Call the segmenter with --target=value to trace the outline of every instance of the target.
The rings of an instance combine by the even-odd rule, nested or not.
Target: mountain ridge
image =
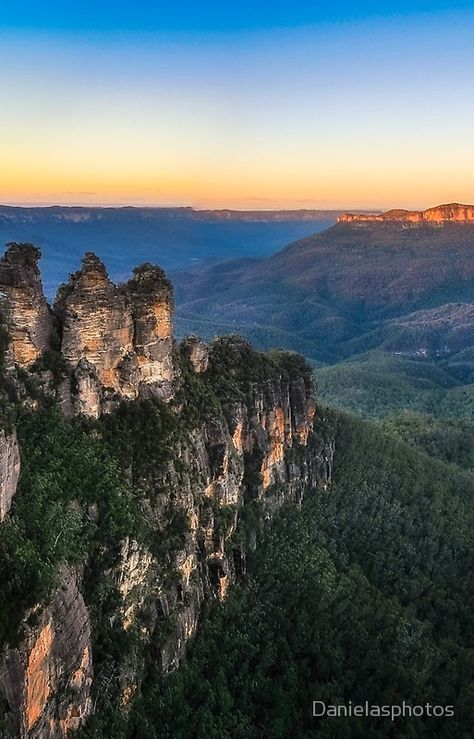
[[[390,221],[403,222],[412,224],[429,223],[447,223],[451,222],[462,223],[470,223],[474,222],[474,205],[469,205],[457,203],[450,203],[431,207],[425,210],[416,210],[412,211],[403,209],[392,209],[380,214],[354,213],[345,213],[338,217],[338,222],[349,222],[353,223],[366,222],[383,222]]]
[[[203,331],[202,321],[215,324],[224,322],[259,345],[268,348],[283,346],[303,353],[314,360],[330,362],[349,356],[353,352],[347,343],[374,331],[388,321],[422,310],[432,309],[442,305],[471,302],[474,288],[474,222],[418,223],[414,229],[399,220],[353,222],[341,221],[328,229],[294,242],[268,257],[227,261],[199,270],[184,270],[173,275],[178,318],[186,319],[186,331]]]
[[[9,223],[18,220],[22,222],[36,222],[48,220],[78,222],[119,220],[133,218],[138,221],[187,219],[188,220],[217,222],[224,221],[263,222],[296,220],[321,221],[335,219],[344,209],[301,209],[243,210],[226,208],[222,209],[200,209],[189,206],[166,207],[142,206],[71,206],[61,205],[39,206],[20,206],[0,204],[0,223],[4,222]]]

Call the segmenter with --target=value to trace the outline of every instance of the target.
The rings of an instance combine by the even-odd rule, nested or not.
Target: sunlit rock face
[[[31,615],[31,626],[24,622],[21,642],[17,647],[7,649],[3,656],[3,662],[0,666],[0,684],[12,710],[7,717],[9,731],[6,736],[33,739],[61,739],[81,726],[92,711],[90,692],[93,677],[90,623],[89,615],[74,578],[69,572],[63,571],[61,585],[54,595],[51,604],[46,607],[38,606]]]
[[[455,203],[432,207],[424,211],[410,211],[402,209],[393,209],[381,214],[356,214],[350,213],[344,214],[338,217],[338,222],[364,223],[369,222],[405,222],[409,224],[420,224],[427,223],[440,224],[452,222],[457,223],[474,223],[474,205],[466,205]]]
[[[231,544],[242,513],[250,499],[260,512],[260,526],[267,525],[285,502],[300,503],[306,492],[318,486],[325,486],[330,482],[333,450],[315,431],[315,406],[312,387],[302,377],[284,378],[275,373],[274,378],[251,383],[241,400],[230,401],[224,405],[224,416],[203,423],[177,451],[176,458],[164,474],[160,489],[166,491],[161,506],[176,505],[182,509],[189,524],[185,547],[177,553],[173,566],[179,575],[178,583],[160,589],[162,617],[172,616],[174,625],[172,632],[161,650],[161,669],[167,672],[177,667],[185,656],[187,643],[197,630],[202,602],[210,597],[224,599],[241,571],[245,571],[246,546]],[[237,338],[230,349],[237,365],[242,360],[247,344]],[[140,563],[133,570],[146,569],[150,573],[148,557],[142,552]],[[188,341],[180,345],[183,358],[190,362]],[[212,372],[213,344],[208,349],[209,368]],[[135,594],[135,602],[143,602],[143,594]]]
[[[105,268],[101,261],[92,253],[87,253],[84,258],[82,269],[70,277],[70,281],[60,292],[54,307],[61,321],[62,328],[61,352],[75,373],[82,360],[87,363],[99,386],[121,393],[120,368],[121,362],[132,350],[133,326],[129,301],[109,279]],[[87,410],[88,389],[78,382],[79,403]],[[95,403],[91,410],[91,415],[96,415]]]
[[[43,353],[49,349],[53,325],[51,315],[43,291],[38,264],[41,252],[31,244],[19,244],[13,243],[8,246],[6,253],[0,261],[0,291],[1,295],[0,308],[3,322],[8,330],[9,338],[7,361],[11,364],[16,364],[23,368],[31,366]]]
[[[171,286],[160,268],[148,264],[135,269],[133,278],[125,285],[118,287],[111,282],[104,266],[95,254],[86,253],[81,271],[72,275],[68,284],[60,288],[54,307],[62,328],[61,352],[71,368],[73,383],[74,412],[97,417],[103,411],[109,410],[114,401],[152,395],[169,398],[172,392],[171,383],[173,378],[172,349],[173,344],[172,325],[173,302]]]
[[[209,361],[209,348],[198,336],[189,336],[183,343],[183,352],[185,357],[191,366],[194,372],[199,374],[206,371]]]
[[[133,341],[133,347],[137,360],[139,382],[149,385],[161,384],[164,396],[169,392],[166,383],[170,383],[173,378],[172,353],[173,337],[173,328],[172,323],[173,305],[172,288],[163,271],[158,267],[146,264],[135,269],[132,279],[127,282],[126,289],[131,305],[134,332]]]
[[[290,382],[275,381],[271,383],[267,382],[263,388],[255,385],[251,388],[248,406],[237,405],[229,411],[229,423],[232,434],[233,443],[237,451],[252,455],[258,462],[258,471],[263,491],[275,483],[291,483],[291,478],[287,462],[287,452],[296,445],[306,446],[313,424],[315,413],[315,405],[312,392],[306,387],[303,378]]]
[[[0,522],[4,519],[10,509],[13,497],[16,491],[20,470],[20,457],[17,439],[15,431],[7,432],[1,428],[0,433]]]
[[[56,391],[65,411],[95,417],[112,409],[119,400],[141,397],[160,397],[167,400],[171,397],[174,372],[172,359],[173,341],[172,323],[173,313],[172,287],[161,268],[146,264],[135,269],[132,277],[125,285],[117,286],[109,279],[105,266],[94,253],[86,253],[80,270],[71,275],[69,282],[59,289],[52,311],[47,307],[37,263],[41,252],[29,244],[12,244],[0,262],[1,317],[9,338],[7,357],[8,366],[28,369],[52,347],[53,327],[55,340],[54,348],[66,363],[69,381]],[[205,358],[201,357],[201,367],[205,366]]]

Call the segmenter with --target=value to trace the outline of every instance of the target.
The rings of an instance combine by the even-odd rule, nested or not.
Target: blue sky
[[[0,120],[0,202],[29,203],[191,204],[206,207],[425,207],[443,201],[474,201],[474,100],[471,92],[474,63],[474,11],[466,4],[422,3],[315,4],[311,3],[183,3],[173,6],[160,3],[83,3],[72,11],[70,3],[24,2],[20,8],[3,8],[0,21],[0,94],[3,102]]]
[[[190,2],[152,2],[144,0],[133,2],[121,0],[85,0],[78,2],[24,0],[21,4],[11,2],[2,8],[0,26],[8,28],[66,29],[73,30],[113,30],[132,31],[136,30],[193,31],[219,31],[254,29],[289,28],[321,23],[344,22],[372,17],[387,17],[395,15],[426,13],[449,10],[458,11],[472,8],[472,3],[459,1],[452,3],[435,0],[394,0],[387,2],[339,2],[282,1],[264,2],[246,0],[223,2],[205,0]]]

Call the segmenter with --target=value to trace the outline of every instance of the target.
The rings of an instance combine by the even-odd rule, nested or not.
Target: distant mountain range
[[[314,210],[260,211],[196,210],[190,207],[174,208],[105,208],[56,206],[48,207],[0,206],[0,244],[12,241],[34,242],[43,252],[42,268],[46,292],[52,298],[59,283],[64,282],[70,273],[78,269],[82,253],[93,249],[109,266],[111,277],[116,280],[127,280],[133,266],[141,262],[158,263],[166,270],[197,264],[201,265],[230,258],[261,256],[271,254],[289,242],[333,225],[342,211]]]
[[[448,354],[459,350],[464,342],[459,337],[471,335],[473,317],[471,302],[474,297],[474,222],[412,222],[399,219],[366,220],[361,216],[356,222],[343,218],[331,228],[303,239],[266,258],[228,261],[203,270],[183,271],[174,275],[179,315],[188,330],[192,328],[205,333],[236,329],[263,346],[284,345],[319,361],[332,362],[362,351],[389,343],[393,351]]]
[[[229,221],[256,222],[309,221],[323,222],[334,221],[342,214],[341,210],[298,209],[294,210],[263,210],[197,209],[190,207],[138,207],[132,206],[112,207],[63,206],[31,207],[0,205],[0,223],[79,222],[123,221],[144,222],[170,220],[182,220],[214,222]]]
[[[0,241],[32,241],[43,250],[42,268],[47,295],[52,299],[59,284],[78,268],[83,251],[94,250],[110,265],[111,278],[117,281],[126,280],[134,263],[157,262],[167,271],[175,286],[177,335],[197,333],[208,339],[221,334],[240,333],[262,348],[285,348],[301,352],[316,364],[327,366],[318,373],[324,398],[353,410],[375,414],[385,407],[413,405],[421,386],[442,382],[435,392],[427,391],[425,407],[472,408],[474,364],[474,205],[448,204],[421,211],[392,210],[382,214],[355,213],[349,214],[333,211],[201,211],[190,208],[25,208],[0,206]],[[454,389],[443,407],[440,399],[448,385]],[[375,403],[374,387],[380,387],[382,394]]]

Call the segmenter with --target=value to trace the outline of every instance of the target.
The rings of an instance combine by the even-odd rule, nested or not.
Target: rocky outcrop
[[[81,363],[80,376],[90,375],[96,381],[99,388],[121,393],[126,396],[131,394],[126,383],[121,382],[120,366],[123,360],[132,350],[133,326],[129,301],[109,279],[105,268],[101,261],[92,253],[87,253],[84,258],[82,269],[71,276],[70,282],[60,290],[55,306],[55,311],[60,318],[62,327],[61,353],[75,373]],[[79,398],[84,406],[84,396],[79,388]]]
[[[0,263],[0,309],[3,321],[9,333],[9,342],[7,360],[10,365],[16,364],[22,367],[30,367],[50,346],[52,327],[52,320],[43,291],[38,264],[41,252],[31,244],[10,243]]]
[[[205,372],[208,366],[209,358],[209,348],[198,336],[190,336],[183,342],[183,352],[185,357],[190,364],[194,372],[199,373]]]
[[[8,433],[2,428],[0,431],[0,522],[4,519],[10,509],[13,497],[16,491],[20,470],[20,457],[18,444],[15,430]]]
[[[330,481],[333,447],[317,433],[311,369],[296,355],[258,353],[241,337],[218,339],[208,347],[195,336],[174,347],[172,331],[172,289],[161,269],[146,264],[136,270],[128,283],[118,287],[109,280],[105,267],[94,254],[87,253],[81,269],[60,289],[54,307],[62,374],[53,396],[61,409],[99,418],[105,411],[113,412],[120,400],[137,401],[135,408],[123,404],[115,417],[102,418],[94,426],[94,438],[111,456],[110,429],[123,436],[133,451],[120,470],[130,499],[124,496],[123,529],[113,529],[102,537],[100,519],[102,499],[84,502],[79,491],[71,507],[84,524],[85,538],[97,529],[98,540],[89,549],[86,541],[79,572],[60,571],[61,585],[48,600],[24,615],[18,646],[7,646],[0,662],[0,689],[8,704],[7,737],[59,739],[82,725],[105,689],[112,685],[119,705],[126,711],[149,670],[171,671],[185,658],[188,642],[196,634],[204,602],[222,598],[245,569],[248,551],[254,548],[281,506],[290,501],[298,506],[307,492]],[[2,511],[7,511],[17,482],[19,458],[15,435],[0,435],[0,489],[3,493]],[[89,611],[80,590],[82,581],[95,622],[92,637]],[[54,370],[29,367],[31,380]],[[94,650],[98,678],[94,686],[92,664]],[[139,428],[142,415],[150,420],[150,428]],[[135,433],[145,448],[134,449]],[[112,642],[130,648],[109,650]],[[101,670],[99,653],[108,666]],[[153,442],[148,449],[148,434],[153,434]]]
[[[393,209],[381,214],[358,214],[350,213],[344,214],[338,217],[338,222],[364,223],[369,222],[398,222],[410,224],[422,224],[426,223],[441,224],[453,222],[456,223],[474,223],[474,205],[464,205],[455,203],[432,207],[424,211],[411,211],[400,209]]]
[[[148,264],[135,268],[133,278],[126,284],[126,291],[130,298],[134,331],[133,347],[136,355],[138,368],[138,379],[144,393],[146,386],[160,388],[160,395],[167,397],[172,393],[170,385],[173,378],[172,352],[173,340],[172,314],[173,310],[172,288],[163,271],[158,267]]]
[[[259,534],[285,502],[301,503],[306,491],[330,483],[333,446],[317,436],[314,425],[315,407],[311,386],[302,377],[284,378],[276,372],[273,379],[248,383],[244,398],[224,403],[222,417],[216,416],[197,429],[175,451],[174,460],[163,471],[163,477],[154,483],[162,491],[158,506],[152,505],[151,518],[160,522],[170,507],[183,513],[188,525],[185,546],[175,554],[170,566],[178,578],[170,585],[160,572],[160,565],[149,553],[127,543],[117,578],[122,593],[126,593],[125,622],[130,627],[138,608],[143,608],[152,581],[158,590],[158,610],[152,605],[148,623],[172,618],[172,632],[160,649],[160,668],[166,672],[177,667],[185,655],[187,642],[195,634],[203,601],[210,597],[223,598],[240,573],[244,571],[247,549],[254,546]],[[230,350],[236,363],[249,350],[246,342],[236,338]],[[244,534],[242,519],[247,515],[247,507],[253,508],[255,519]],[[181,350],[190,363],[189,343],[184,341]],[[210,345],[208,361],[212,371],[214,348]]]
[[[62,328],[61,352],[70,367],[73,381],[73,405],[77,413],[98,417],[102,411],[108,411],[117,399],[133,399],[141,395],[158,395],[165,398],[170,398],[173,373],[172,358],[172,289],[161,269],[150,265],[143,265],[135,270],[133,278],[124,286],[119,288],[110,281],[104,266],[94,253],[86,253],[81,271],[71,276],[69,283],[60,289],[54,307]]]
[[[10,712],[7,717],[9,728],[8,736],[32,739],[61,739],[83,724],[92,709],[90,693],[93,675],[92,666],[91,639],[89,615],[72,573],[63,571],[61,585],[54,595],[51,604],[45,608],[38,605],[29,619],[34,625],[24,624],[22,640],[18,647],[7,649],[0,670],[0,685],[10,707]]]
[[[160,268],[147,264],[137,268],[128,283],[119,287],[111,282],[104,265],[96,255],[90,252],[86,253],[81,269],[72,275],[68,283],[60,288],[52,311],[48,306],[44,297],[38,265],[40,251],[30,244],[11,244],[0,263],[1,316],[8,335],[7,368],[11,374],[17,368],[35,371],[42,388],[58,402],[66,413],[82,414],[94,417],[111,410],[120,400],[157,396],[167,399],[171,398],[173,373],[172,355],[173,341],[172,328],[173,302],[171,285]],[[53,374],[38,363],[50,349],[54,351],[65,365],[66,373],[62,383],[54,383]]]
[[[52,311],[48,306],[43,291],[38,265],[41,251],[29,244],[10,244],[0,264],[1,318],[8,335],[6,362],[9,373],[14,375],[16,368],[32,371],[40,386],[49,395],[54,397],[66,414],[74,413],[97,417],[103,412],[110,411],[120,400],[141,397],[160,397],[166,400],[171,397],[174,372],[172,359],[173,343],[172,323],[173,305],[172,288],[163,271],[158,267],[148,264],[136,268],[131,279],[119,288],[110,281],[105,266],[95,254],[86,252],[81,269],[72,275],[68,283],[60,288]],[[54,384],[53,373],[38,362],[52,349],[67,370],[61,382]],[[192,351],[195,371],[203,371],[207,365],[207,348],[198,341]]]

